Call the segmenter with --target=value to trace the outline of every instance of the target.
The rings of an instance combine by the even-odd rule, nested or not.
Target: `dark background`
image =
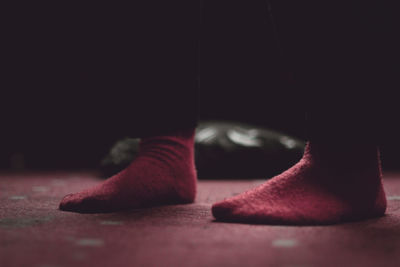
[[[90,23],[82,20],[71,26],[71,16],[85,17],[85,13],[92,6],[64,6],[52,3],[39,4],[33,3],[9,7],[9,13],[5,18],[4,40],[10,40],[4,49],[3,74],[7,83],[3,87],[3,93],[1,111],[3,124],[1,135],[0,167],[4,169],[25,167],[38,169],[57,168],[87,168],[96,167],[113,142],[127,134],[105,125],[94,132],[86,129],[92,123],[85,114],[92,112],[91,103],[95,98],[107,98],[107,94],[102,94],[102,85],[96,83],[90,75],[90,71],[96,63],[85,61],[81,54],[85,50],[75,49],[73,54],[61,50],[59,45],[79,47],[79,38],[69,39],[67,35],[57,35],[58,31],[75,30],[74,36],[88,38],[83,30],[79,33],[80,23]],[[305,139],[305,115],[302,109],[297,108],[302,104],[300,99],[292,92],[281,93],[282,83],[290,82],[288,75],[282,68],[273,34],[272,26],[269,20],[265,1],[220,1],[205,1],[201,31],[201,44],[200,63],[201,67],[200,120],[231,120],[250,123],[282,131]],[[400,142],[395,136],[383,141],[383,163],[388,168],[397,167],[399,160],[397,154]],[[110,116],[119,116],[113,113],[115,103],[110,103],[107,107]],[[101,123],[101,115],[95,123]],[[51,38],[52,34],[58,38]]]

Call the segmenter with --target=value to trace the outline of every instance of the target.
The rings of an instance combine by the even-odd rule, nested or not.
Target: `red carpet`
[[[400,266],[400,173],[385,173],[384,181],[388,199],[388,211],[385,217],[361,222],[319,227],[296,227],[235,224],[213,222],[210,208],[212,203],[241,192],[254,186],[261,181],[200,181],[196,203],[188,205],[168,206],[142,210],[104,214],[78,214],[56,210],[63,195],[72,192],[76,192],[99,182],[92,173],[38,173],[26,175],[4,174],[0,175],[0,267],[32,266],[36,267],[97,266],[253,266],[313,267],[318,266]]]

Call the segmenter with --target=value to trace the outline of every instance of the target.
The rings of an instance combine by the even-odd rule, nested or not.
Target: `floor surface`
[[[81,214],[58,211],[58,202],[67,193],[74,192],[101,182],[93,173],[53,173],[11,174],[0,174],[0,267],[22,267],[109,266],[213,266],[217,267],[230,266],[271,266],[294,267],[341,266],[400,266],[400,173],[386,173],[384,182],[388,198],[388,208],[386,216],[376,219],[332,226],[306,227],[235,224],[214,222],[210,210],[212,203],[255,186],[262,181],[226,181],[199,181],[197,200],[194,204],[158,207],[144,210],[135,210],[106,214]]]

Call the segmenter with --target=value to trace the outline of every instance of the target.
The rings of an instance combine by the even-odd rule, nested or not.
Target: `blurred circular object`
[[[275,131],[258,126],[234,122],[216,121],[202,122],[196,130],[195,144],[196,142],[196,164],[200,178],[239,178],[243,179],[250,178],[266,178],[284,171],[298,161],[302,156],[305,146],[305,142],[294,137]]]
[[[195,141],[195,160],[199,178],[204,179],[238,178],[242,179],[265,178],[275,175],[285,170],[297,162],[302,156],[305,145],[304,141],[277,131],[272,130],[258,126],[236,122],[218,121],[209,121],[200,123],[196,130]],[[102,161],[100,167],[102,174],[106,177],[113,175],[128,166],[138,153],[139,143],[140,139],[126,138],[116,142]]]

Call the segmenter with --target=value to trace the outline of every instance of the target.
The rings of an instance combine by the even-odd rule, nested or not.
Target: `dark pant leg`
[[[97,91],[101,88],[101,97],[98,101],[94,99],[98,109],[102,110],[99,123],[106,125],[127,136],[140,137],[152,135],[166,134],[177,130],[195,127],[197,122],[197,92],[199,84],[199,40],[200,6],[199,0],[189,1],[173,0],[175,1],[142,1],[146,3],[123,6],[106,7],[107,18],[102,17],[98,18],[103,27],[98,27],[99,33],[89,43],[99,38],[105,42],[101,44],[95,44],[95,53],[90,53],[90,60],[96,62],[91,74],[96,83]],[[94,65],[89,61],[89,66]]]
[[[386,1],[270,1],[278,35],[286,62],[293,71],[297,91],[301,92],[305,109],[307,113],[307,123],[309,139],[330,142],[348,140],[376,143],[380,141],[386,118],[392,113],[385,111],[386,105],[396,85],[395,78],[396,60],[398,53],[396,34],[398,27],[394,10],[397,10],[393,4]]]
[[[73,157],[92,158],[96,150],[100,156],[116,139],[127,136],[136,137],[162,134],[195,126],[197,122],[198,54],[198,33],[200,17],[200,5],[198,0],[188,1],[179,0],[167,1],[131,1],[127,3],[113,3],[59,2],[49,1],[18,4],[11,4],[6,9],[2,64],[5,71],[6,84],[2,87],[5,97],[2,114],[6,117],[2,126],[6,150],[37,155],[32,157],[39,158],[44,155],[53,159],[57,154],[59,162],[64,157],[70,161]]]

